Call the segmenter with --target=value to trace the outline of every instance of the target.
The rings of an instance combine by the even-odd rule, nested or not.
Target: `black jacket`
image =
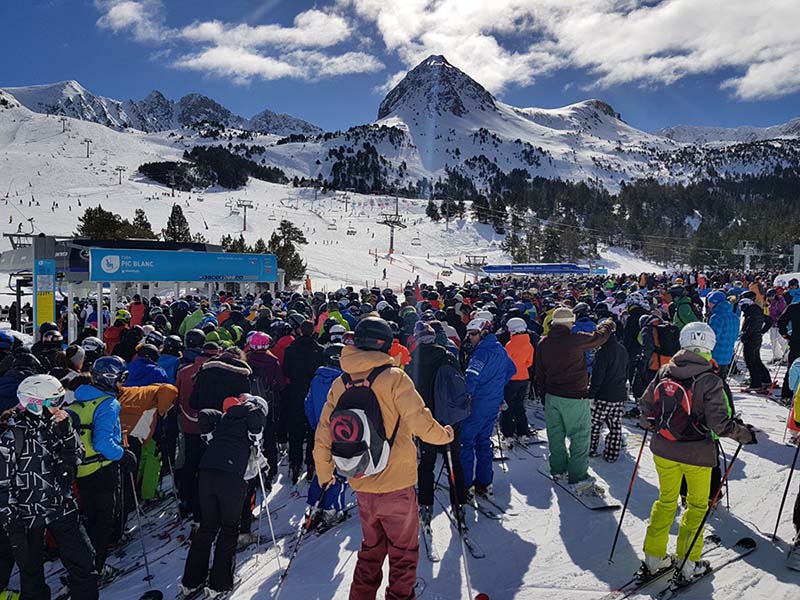
[[[213,409],[221,412],[225,398],[232,396],[238,397],[241,393],[250,393],[250,377],[252,370],[247,363],[238,359],[229,353],[224,353],[219,356],[211,359],[203,363],[196,375],[194,390],[190,399],[190,406],[196,410]]]
[[[434,384],[437,372],[444,364],[451,364],[456,370],[460,368],[458,361],[454,355],[443,347],[436,344],[418,344],[411,355],[412,359],[405,371],[411,378],[418,392],[429,409],[435,414]]]
[[[202,456],[199,469],[204,470],[218,470],[232,473],[240,477],[244,476],[250,454],[250,449],[254,444],[250,437],[260,435],[265,425],[266,415],[257,405],[251,402],[233,406],[225,413],[212,409],[202,409],[199,414],[199,424],[201,435],[212,433],[213,436]]]
[[[595,353],[590,385],[588,394],[590,398],[612,402],[625,402],[627,395],[627,390],[626,386],[629,357],[628,350],[619,342],[615,336],[611,336]]]
[[[318,367],[323,364],[323,347],[310,337],[302,336],[293,341],[285,350],[283,365],[283,371],[289,380],[289,384],[285,391],[284,396],[292,410],[296,410],[302,413],[304,412],[304,401],[310,385]]]
[[[778,320],[778,325],[779,333],[785,337],[790,337],[791,344],[800,344],[800,303],[794,303],[788,305]],[[792,331],[789,335],[788,328],[790,324]]]
[[[763,334],[770,330],[772,322],[770,318],[764,314],[763,309],[755,303],[744,306],[742,313],[744,317],[740,336],[742,341],[760,341]]]
[[[5,415],[6,419],[0,426],[0,524],[5,530],[10,525],[21,524],[27,528],[42,527],[78,510],[72,495],[72,484],[79,462],[84,458],[84,450],[69,418],[57,423],[46,410],[41,417],[35,417],[26,411],[17,409]]]
[[[635,355],[642,350],[637,338],[640,330],[639,323],[640,317],[649,313],[645,309],[639,306],[634,306],[629,310],[622,337],[622,343],[629,353]]]

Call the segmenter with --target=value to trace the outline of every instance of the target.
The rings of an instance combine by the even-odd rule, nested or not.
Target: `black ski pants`
[[[269,467],[268,481],[273,481],[277,475],[278,471],[277,427],[277,423],[273,420],[271,416],[267,417],[263,431],[263,451],[264,455],[267,460]]]
[[[314,437],[315,433],[311,427],[304,413],[302,405],[298,407],[292,405],[288,419],[289,462],[292,468],[302,469],[303,463],[310,466],[314,465],[313,454]],[[303,447],[305,443],[305,454]]]
[[[184,433],[184,462],[180,472],[178,491],[182,514],[192,515],[195,521],[200,521],[200,507],[198,497],[198,468],[205,448],[201,436],[197,434]]]
[[[418,467],[418,505],[429,506],[433,505],[434,500],[435,468],[437,457],[441,452],[444,462],[444,467],[449,475],[449,468],[446,453],[446,445],[432,445],[419,440],[420,460]],[[450,489],[451,502],[462,506],[466,501],[466,492],[463,471],[460,460],[460,425],[454,425],[454,439],[450,444],[456,487],[455,491],[448,478],[448,485]]]
[[[116,462],[102,468],[90,475],[76,479],[77,483],[88,536],[95,553],[95,566],[98,573],[102,572],[107,556],[108,550],[116,525],[115,519],[117,504],[121,502],[120,493],[120,468]]]
[[[58,544],[60,558],[67,572],[70,597],[74,600],[97,600],[99,596],[98,590],[97,573],[94,568],[94,552],[85,531],[80,523],[78,513],[75,511],[48,525],[50,531]],[[15,560],[19,567],[21,588],[21,598],[28,600],[51,600],[51,591],[45,581],[43,561],[43,543],[45,527],[34,527],[27,531],[21,527],[12,527],[8,533],[10,543]]]
[[[234,473],[216,470],[200,470],[198,484],[201,518],[200,526],[192,540],[182,580],[183,585],[192,588],[198,587],[208,580],[208,586],[214,591],[226,591],[232,589],[236,549],[242,510],[247,484],[242,478]],[[209,562],[212,546],[215,542],[214,555],[209,578]]]
[[[754,339],[749,339],[743,340],[743,352],[746,365],[750,375],[750,388],[768,387],[771,383],[771,376],[768,370],[761,360],[760,354],[761,346],[761,337]]]
[[[798,488],[798,494],[795,502],[793,516],[793,522],[796,532],[800,535],[800,488]]]
[[[504,399],[507,406],[506,410],[502,411],[501,422],[501,428],[503,436],[510,437],[516,434],[520,436],[528,435],[529,431],[529,426],[525,409],[525,400],[527,396],[529,384],[529,380],[512,380],[505,385],[504,392]]]

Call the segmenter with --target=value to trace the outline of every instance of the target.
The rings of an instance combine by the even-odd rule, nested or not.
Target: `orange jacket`
[[[529,379],[529,368],[532,366],[534,357],[534,349],[530,341],[530,337],[525,333],[523,334],[512,335],[505,347],[507,353],[514,363],[517,369],[512,379],[516,381]]]
[[[143,446],[151,439],[156,427],[156,413],[162,416],[166,414],[175,401],[178,395],[178,388],[170,384],[154,384],[154,385],[134,387],[122,387],[118,396],[120,407],[120,422],[123,432],[140,440]]]
[[[411,362],[410,350],[404,346],[395,338],[389,350],[389,355],[395,359],[395,363],[403,369],[406,365]]]

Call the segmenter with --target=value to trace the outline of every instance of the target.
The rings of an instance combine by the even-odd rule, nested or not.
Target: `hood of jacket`
[[[87,402],[103,396],[116,396],[116,394],[98,389],[92,385],[80,385],[75,392],[75,401],[80,402]]]
[[[200,368],[203,371],[217,369],[241,375],[248,377],[252,374],[252,370],[246,362],[240,360],[228,353],[224,353],[203,363]]]
[[[342,352],[340,360],[340,365],[343,371],[347,373],[354,379],[359,379],[364,377],[374,368],[385,365],[393,365],[394,361],[390,355],[379,351],[370,351],[358,349],[354,346],[346,346]]]
[[[733,306],[728,300],[724,300],[715,305],[711,312],[712,315],[717,314],[729,313],[733,313]]]
[[[682,349],[675,354],[665,368],[666,374],[673,378],[681,380],[691,379],[705,372],[713,372],[712,364],[701,356],[694,352],[688,350]]]

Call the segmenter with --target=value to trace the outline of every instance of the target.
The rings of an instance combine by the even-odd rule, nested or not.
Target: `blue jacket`
[[[468,392],[472,399],[472,414],[486,416],[497,413],[504,399],[504,387],[516,372],[516,366],[494,334],[490,334],[480,341],[471,357],[466,370],[466,383]]]
[[[318,423],[329,391],[335,379],[341,375],[342,371],[334,367],[326,366],[321,366],[317,370],[310,384],[309,390],[304,401],[305,413],[308,420],[312,428],[316,429]]]
[[[590,317],[582,317],[576,321],[571,329],[572,333],[582,332],[583,333],[593,333],[597,328],[596,324]],[[595,352],[594,350],[587,350],[585,353],[588,374],[591,375]]]
[[[117,461],[122,457],[124,450],[122,446],[122,431],[119,417],[120,411],[120,404],[116,397],[111,395],[109,399],[99,404],[94,413],[93,423],[92,444],[97,452],[101,454],[108,460]],[[106,396],[110,393],[98,389],[90,385],[80,385],[75,392],[75,403],[81,403],[93,400],[101,396]]]
[[[162,354],[159,359],[158,366],[162,368],[166,374],[170,384],[175,384],[180,357],[174,355]]]
[[[711,357],[721,366],[725,366],[731,364],[733,357],[735,344],[739,334],[739,319],[733,308],[732,304],[727,300],[715,304],[710,314],[708,321],[709,326],[713,329],[716,337],[716,343]]]
[[[171,381],[165,370],[148,358],[138,357],[129,363],[128,368],[128,373],[125,386],[130,387],[144,386],[161,383],[174,383],[174,376]]]

